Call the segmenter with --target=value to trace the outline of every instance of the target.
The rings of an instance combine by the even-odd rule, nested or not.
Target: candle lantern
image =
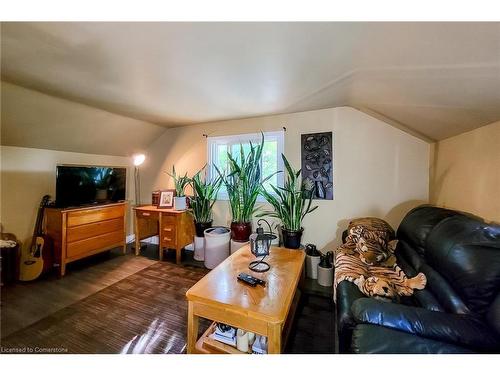
[[[249,269],[255,272],[265,272],[270,269],[270,265],[264,261],[265,257],[269,254],[272,241],[278,237],[272,233],[270,224],[264,219],[260,219],[257,223],[258,227],[256,231],[257,232],[250,235],[250,245],[252,254],[258,259],[249,263]],[[265,232],[261,225],[261,222],[265,222],[269,228],[269,232]]]

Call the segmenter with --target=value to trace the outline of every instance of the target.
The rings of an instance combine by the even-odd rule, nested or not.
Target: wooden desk
[[[267,273],[256,273],[249,270],[248,263],[256,258],[251,254],[249,244],[237,251],[225,260],[187,291],[186,296],[188,300],[188,322],[187,353],[212,353],[208,345],[204,345],[205,333],[198,341],[198,318],[202,317],[227,324],[268,337],[268,353],[281,353],[286,334],[286,327],[290,325],[294,309],[293,307],[299,281],[301,277],[305,256],[304,251],[273,247],[266,261],[272,266]],[[238,281],[236,277],[240,272],[244,272],[267,281],[265,287],[260,286],[252,287]]]
[[[163,249],[175,249],[176,253],[176,263],[179,264],[181,260],[181,251],[183,247],[193,242],[195,232],[193,218],[187,211],[178,211],[171,209],[159,209],[154,206],[144,206],[134,207],[135,217],[135,253],[139,256],[140,248],[140,240],[158,235],[159,237],[159,259],[163,261]]]

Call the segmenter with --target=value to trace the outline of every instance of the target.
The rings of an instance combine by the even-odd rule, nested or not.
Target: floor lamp
[[[133,160],[135,168],[134,174],[135,184],[135,205],[138,206],[140,205],[140,175],[139,168],[141,164],[145,161],[145,155],[143,154],[138,154],[133,156]]]
[[[145,155],[143,154],[137,154],[133,156],[134,170],[135,195],[135,206],[139,206],[140,204],[140,177],[139,168],[141,164],[145,161]],[[131,248],[135,250],[135,246],[131,246],[133,247]],[[141,246],[141,250],[142,248],[144,246]]]

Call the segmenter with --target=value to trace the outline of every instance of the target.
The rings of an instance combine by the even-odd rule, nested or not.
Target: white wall
[[[172,181],[164,171],[170,171],[174,163],[179,174],[187,171],[191,176],[207,162],[207,148],[205,134],[216,136],[243,133],[278,130],[285,126],[285,155],[298,169],[300,161],[300,134],[324,131],[334,131],[334,171],[335,197],[333,201],[314,201],[320,207],[305,219],[303,243],[312,242],[321,247],[331,248],[339,243],[341,233],[351,218],[362,216],[377,216],[385,219],[396,228],[406,212],[414,206],[428,201],[429,144],[419,139],[350,107],[339,107],[330,109],[263,117],[208,123],[169,129],[149,147],[147,153],[148,159],[142,173],[142,202],[151,202],[151,190],[172,187]],[[228,226],[230,218],[227,202],[220,201],[215,206],[215,224]]]
[[[133,169],[130,158],[125,157],[77,153],[7,146],[1,146],[0,154],[1,170],[1,200],[0,219],[4,232],[13,233],[23,242],[24,246],[28,246],[33,230],[38,206],[43,195],[48,194],[55,198],[56,164],[80,164],[127,167],[127,200],[133,201],[134,192],[133,175]],[[129,205],[129,218],[128,233],[132,233],[130,222],[130,203]]]

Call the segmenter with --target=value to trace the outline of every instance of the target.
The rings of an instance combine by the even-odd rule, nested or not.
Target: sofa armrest
[[[352,343],[352,353],[369,354],[377,354],[381,353],[386,354],[456,354],[475,353],[464,347],[426,338],[384,327],[368,324],[358,324],[353,332]]]
[[[499,339],[486,324],[475,318],[464,314],[452,314],[427,310],[423,308],[408,306],[385,302],[369,298],[363,298],[354,302],[352,306],[353,317],[358,322],[374,324],[391,328],[429,338],[489,351],[498,350],[500,343]]]

